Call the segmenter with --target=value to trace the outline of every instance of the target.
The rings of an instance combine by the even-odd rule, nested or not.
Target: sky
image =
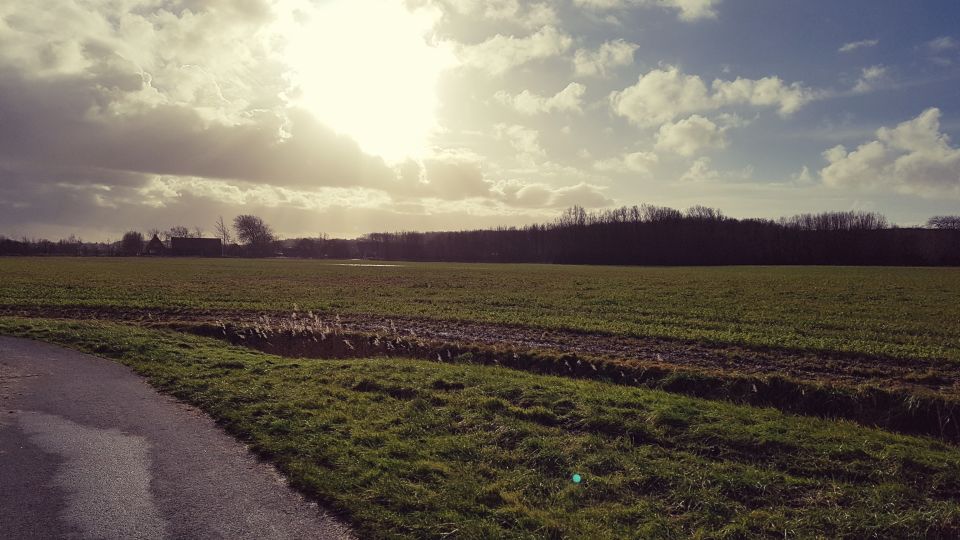
[[[683,209],[698,204],[719,208],[732,217],[776,217],[808,212],[857,210],[881,212],[900,226],[922,224],[932,215],[960,213],[960,4],[954,0],[554,0],[37,0],[0,3],[0,235],[117,240],[124,232],[182,225],[211,232],[219,215],[258,214],[283,236],[353,237],[377,231],[456,230],[549,221],[570,205],[598,209],[646,203]]]

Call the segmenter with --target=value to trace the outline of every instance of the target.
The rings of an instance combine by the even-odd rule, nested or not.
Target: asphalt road
[[[211,419],[195,409],[156,392],[127,368],[111,361],[33,341],[0,337],[0,537],[7,539],[104,538],[142,539],[191,538],[322,539],[349,538],[348,528],[290,489],[272,467],[258,461],[243,445],[220,430]]]

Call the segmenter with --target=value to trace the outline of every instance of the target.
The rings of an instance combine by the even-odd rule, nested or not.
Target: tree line
[[[360,256],[387,260],[642,265],[715,265],[748,264],[799,265],[960,265],[960,218],[947,216],[932,217],[925,228],[901,228],[891,225],[884,216],[871,212],[828,212],[775,219],[732,219],[716,209],[697,205],[684,211],[665,207],[642,205],[594,212],[578,207],[569,208],[551,223],[515,228],[450,232],[411,232],[370,234],[356,242]]]
[[[281,256],[306,258],[364,258],[384,260],[642,265],[814,264],[833,265],[960,265],[960,216],[934,216],[923,227],[899,228],[878,213],[853,211],[803,214],[777,219],[738,219],[725,216],[719,209],[696,205],[684,211],[647,204],[593,212],[577,206],[567,209],[549,223],[517,227],[463,231],[372,233],[356,239],[331,239],[326,236],[280,240],[268,224],[255,215],[238,216],[228,228],[221,217],[214,228],[228,256]],[[46,241],[20,242],[0,237],[0,254],[131,255],[142,251],[144,236],[130,230],[109,254],[87,247],[80,241]],[[182,233],[202,235],[202,230],[182,228],[151,232],[169,237]]]

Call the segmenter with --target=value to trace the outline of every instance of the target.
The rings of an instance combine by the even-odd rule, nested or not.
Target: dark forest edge
[[[727,217],[717,209],[696,205],[685,211],[647,204],[593,212],[574,206],[549,223],[517,227],[462,231],[373,233],[354,239],[333,239],[325,237],[280,239],[264,221],[248,214],[234,219],[232,230],[220,218],[215,226],[215,237],[221,242],[220,255],[235,257],[272,257],[397,260],[418,261],[640,265],[857,265],[960,266],[960,216],[936,216],[929,219],[925,227],[898,228],[879,213],[854,211],[801,214],[775,220],[758,218],[740,219]],[[147,253],[150,244],[140,231],[128,231],[119,242],[85,243],[73,237],[58,241],[0,238],[0,255],[134,256]],[[162,239],[168,250],[174,238],[202,238],[203,229],[178,226],[162,231],[153,228],[147,235]]]

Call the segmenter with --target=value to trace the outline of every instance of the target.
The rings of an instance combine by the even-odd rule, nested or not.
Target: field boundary
[[[549,350],[600,358],[613,358],[620,362],[637,360],[646,365],[652,363],[684,370],[730,372],[754,377],[783,376],[805,383],[852,387],[862,385],[892,388],[909,393],[932,392],[960,400],[960,363],[946,359],[912,358],[841,351],[752,345],[626,334],[510,324],[495,324],[463,320],[348,313],[338,315],[316,312],[301,313],[282,311],[164,309],[149,308],[0,306],[0,315],[78,320],[99,319],[145,324],[161,324],[174,323],[197,324],[227,321],[239,325],[269,326],[285,319],[311,317],[331,321],[343,330],[365,334],[408,333],[439,342],[468,343],[497,348],[507,343],[521,350]]]
[[[163,325],[172,329],[214,338],[279,356],[298,358],[339,359],[381,357],[404,357],[447,363],[471,363],[497,366],[540,374],[598,380],[621,385],[660,390],[705,399],[730,401],[737,404],[773,408],[790,413],[832,419],[841,419],[905,434],[930,436],[955,444],[960,443],[960,401],[928,392],[908,392],[868,386],[847,387],[807,383],[776,375],[754,376],[681,368],[675,365],[633,360],[627,361],[559,351],[522,349],[513,347],[426,339],[411,335],[369,333],[346,330],[335,325],[318,327],[296,323],[280,330],[259,325],[209,324],[173,324]]]

